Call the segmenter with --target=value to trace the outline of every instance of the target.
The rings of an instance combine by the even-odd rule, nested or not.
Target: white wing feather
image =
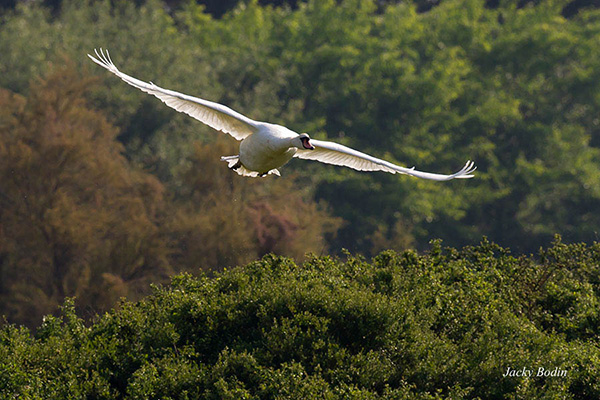
[[[127,83],[137,88],[158,98],[171,108],[184,113],[200,121],[216,130],[222,131],[229,134],[240,141],[257,130],[260,123],[249,118],[223,105],[170,90],[159,87],[151,82],[147,83],[132,77],[119,71],[110,58],[108,51],[104,52],[101,48],[99,52],[95,50],[96,57],[88,54],[92,61],[105,68],[120,78]]]
[[[393,174],[397,173],[406,174],[421,178],[439,181],[444,181],[459,178],[472,178],[476,167],[472,161],[468,161],[462,169],[454,174],[448,175],[418,171],[413,168],[405,168],[358,151],[337,143],[312,139],[309,142],[316,148],[313,150],[298,150],[294,157],[302,159],[314,160],[329,164],[348,167],[361,171],[381,171],[388,172]]]

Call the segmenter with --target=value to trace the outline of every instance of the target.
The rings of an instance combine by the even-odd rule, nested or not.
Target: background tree
[[[318,205],[310,199],[310,194],[293,175],[282,179],[248,179],[232,173],[219,159],[219,155],[234,154],[238,149],[238,143],[230,138],[219,138],[216,142],[206,145],[197,145],[188,170],[182,177],[186,183],[175,202],[178,206],[178,211],[172,222],[172,234],[178,238],[179,247],[173,263],[180,268],[192,270],[198,267],[209,270],[216,267],[240,265],[269,253],[286,254],[302,260],[308,252],[320,254],[328,251],[327,239],[337,231],[341,222],[339,218],[331,217],[323,205]]]
[[[185,183],[174,195],[164,199],[164,186],[153,176],[135,167],[122,156],[123,147],[116,139],[118,132],[99,112],[90,109],[84,97],[93,80],[79,76],[70,62],[59,68],[31,84],[27,98],[6,90],[1,91],[0,180],[2,184],[0,195],[0,268],[0,310],[12,321],[33,326],[46,314],[53,312],[66,296],[77,296],[80,307],[87,315],[107,309],[121,296],[133,298],[148,291],[149,282],[161,282],[171,269],[184,270],[213,269],[245,263],[270,252],[289,255],[301,260],[307,252],[321,253],[327,250],[326,236],[335,234],[340,222],[311,200],[309,191],[295,188],[298,183],[293,177],[274,181],[245,179],[231,173],[219,159],[219,154],[233,154],[238,143],[229,138],[198,146],[181,178]]]
[[[407,243],[422,247],[433,236],[459,246],[485,234],[520,251],[533,251],[559,229],[567,240],[593,240],[598,222],[590,211],[595,207],[597,179],[593,171],[597,162],[596,87],[597,11],[587,9],[568,20],[562,17],[563,0],[522,7],[512,2],[500,2],[494,9],[472,0],[447,1],[423,14],[409,4],[388,4],[383,12],[370,0],[300,2],[297,9],[264,7],[252,2],[215,20],[192,1],[171,16],[154,0],[138,5],[128,2],[95,2],[83,7],[80,2],[63,1],[60,14],[53,15],[38,5],[24,5],[5,17],[0,37],[2,85],[22,94],[28,79],[44,70],[44,61],[61,50],[91,69],[84,55],[99,43],[114,43],[111,50],[122,69],[165,86],[228,104],[253,118],[279,122],[318,137],[330,137],[398,162],[435,170],[451,170],[468,156],[479,164],[478,180],[438,185],[379,174],[362,174],[342,169],[305,164],[297,167],[304,183],[311,182],[316,200],[335,204],[334,212],[348,222],[330,245],[370,253],[383,238],[389,244],[400,228]],[[125,144],[128,157],[149,169],[174,191],[180,187],[193,140],[207,142],[215,135],[202,125],[163,106],[160,102],[106,77],[108,83],[95,91],[92,100],[123,130],[119,138]],[[575,142],[564,162],[552,163],[560,147]],[[551,194],[555,176],[563,180],[562,197]],[[88,26],[94,26],[94,36],[89,35]]]
[[[169,271],[166,261],[167,248],[159,233],[159,226],[164,203],[162,185],[153,176],[131,168],[121,153],[124,148],[116,141],[117,131],[99,113],[90,109],[82,96],[92,79],[80,77],[71,65],[57,69],[47,77],[32,83],[27,98],[5,90],[1,91],[0,144],[0,179],[2,183],[0,201],[0,256],[2,272],[1,298],[2,310],[12,321],[30,324],[56,309],[66,296],[78,296],[81,307],[95,312],[111,306],[121,296],[132,295],[152,281],[161,280]]]

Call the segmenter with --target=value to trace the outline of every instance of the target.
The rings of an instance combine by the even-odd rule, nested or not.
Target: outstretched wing
[[[257,130],[260,123],[249,118],[223,105],[170,90],[161,88],[151,82],[147,83],[132,77],[118,70],[112,61],[108,52],[101,49],[99,52],[95,50],[96,57],[88,54],[92,61],[105,68],[129,84],[137,88],[158,98],[171,108],[184,113],[200,121],[216,130],[222,131],[229,134],[240,141]]]
[[[361,171],[381,171],[388,172],[393,174],[397,173],[406,174],[421,178],[439,181],[444,181],[459,178],[472,178],[476,167],[472,161],[468,161],[462,169],[454,174],[448,175],[418,171],[413,168],[405,168],[358,151],[337,143],[312,139],[309,142],[316,148],[313,150],[299,150],[295,153],[294,157],[303,159],[314,160],[329,164],[348,167]]]

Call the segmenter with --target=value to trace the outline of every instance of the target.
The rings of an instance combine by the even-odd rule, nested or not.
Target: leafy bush
[[[126,302],[87,326],[75,315],[73,301],[67,301],[60,317],[47,317],[32,338],[30,331],[7,324],[0,333],[0,390],[4,397],[53,398],[217,399],[382,398],[428,399],[449,398],[597,398],[600,394],[597,376],[600,365],[598,345],[598,266],[600,246],[564,245],[558,240],[536,258],[513,255],[507,250],[485,240],[477,246],[460,249],[443,248],[436,241],[428,253],[383,251],[371,261],[347,255],[347,260],[313,256],[300,266],[287,258],[268,255],[245,266],[204,276],[177,275],[168,286],[155,287],[153,294],[136,303]],[[508,368],[534,370],[534,377],[502,377]],[[565,377],[535,376],[539,368],[566,370]]]

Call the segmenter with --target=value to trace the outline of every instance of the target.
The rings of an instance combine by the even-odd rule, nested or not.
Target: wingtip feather
[[[453,176],[453,178],[466,179],[473,178],[474,176],[473,172],[477,169],[477,166],[476,166],[474,161],[470,160],[468,160],[462,169]]]

